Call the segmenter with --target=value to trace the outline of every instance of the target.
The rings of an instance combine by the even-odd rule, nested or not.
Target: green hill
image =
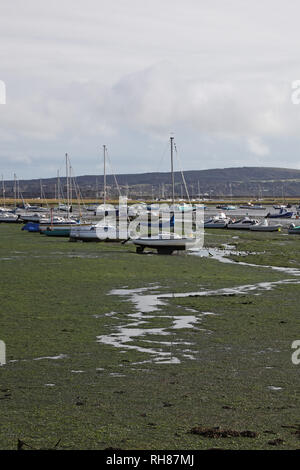
[[[207,195],[218,197],[228,196],[271,197],[300,197],[300,170],[293,169],[266,167],[241,167],[239,168],[230,168],[203,170],[190,170],[184,172],[184,177],[190,196]],[[127,174],[115,175],[122,194],[128,194],[132,197],[166,197],[170,195],[170,173],[157,173]],[[85,175],[75,178],[84,197],[100,197],[103,187],[103,175]],[[40,195],[40,180],[35,179],[31,180],[20,180],[19,185],[24,198],[29,197],[36,197]],[[48,178],[42,180],[43,189],[47,197],[54,197],[57,178]],[[185,196],[185,186],[180,172],[175,172],[176,196]],[[110,197],[118,195],[114,177],[108,174],[107,181]],[[13,181],[5,182],[7,196],[13,196]],[[65,178],[60,178],[62,188],[66,183]]]

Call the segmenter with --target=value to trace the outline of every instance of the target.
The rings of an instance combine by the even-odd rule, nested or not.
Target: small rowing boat
[[[295,226],[295,224],[291,224],[288,229],[288,233],[291,234],[300,234],[300,226]]]

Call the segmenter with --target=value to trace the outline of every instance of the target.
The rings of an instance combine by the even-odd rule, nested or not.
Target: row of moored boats
[[[243,230],[247,230],[259,232],[272,232],[281,231],[283,224],[269,224],[267,217],[260,221],[246,216],[237,220],[228,217],[223,213],[221,213],[212,217],[204,223],[204,228],[220,229],[222,228]],[[288,233],[293,234],[300,234],[300,227],[292,223],[288,228]]]

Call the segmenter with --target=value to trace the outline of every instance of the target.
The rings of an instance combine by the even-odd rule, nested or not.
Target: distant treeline
[[[185,197],[187,188],[190,197],[234,197],[245,196],[253,198],[274,197],[300,197],[300,170],[268,167],[244,167],[240,168],[230,168],[206,170],[184,171],[184,182],[180,172],[175,172],[175,191],[177,197]],[[155,173],[131,174],[115,175],[122,194],[134,198],[147,197],[152,199],[169,197],[171,193],[171,186],[170,173]],[[24,198],[30,198],[39,197],[44,194],[46,198],[57,197],[58,178],[43,178],[45,179],[19,180],[18,185],[18,190]],[[101,198],[103,190],[103,175],[85,175],[76,178],[76,182],[83,197],[92,198]],[[107,181],[109,196],[114,197],[118,196],[118,189],[113,175],[107,175]],[[5,181],[5,191],[6,197],[14,197],[15,187],[15,181]],[[60,177],[61,193],[65,192],[66,178]]]

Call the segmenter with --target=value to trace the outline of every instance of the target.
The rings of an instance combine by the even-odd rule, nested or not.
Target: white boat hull
[[[212,229],[226,228],[228,224],[228,222],[214,222],[216,223],[210,222],[212,223],[209,222],[205,223],[204,224],[204,228],[214,228]]]
[[[136,251],[142,252],[144,248],[153,248],[158,250],[158,252],[165,253],[171,253],[174,251],[182,251],[193,247],[197,243],[197,239],[193,238],[171,238],[173,237],[167,238],[156,238],[154,237],[150,238],[144,237],[146,238],[141,238],[133,240],[132,239],[133,243],[141,250]]]
[[[50,228],[54,228],[57,230],[65,230],[70,228],[73,227],[76,222],[73,223],[71,222],[67,223],[61,223],[57,224],[53,223],[54,224],[48,223],[39,224],[40,233],[42,234],[48,230]]]
[[[70,233],[70,240],[75,241],[93,241],[97,242],[102,241],[119,241],[118,232],[114,226],[102,226],[100,227],[96,225],[88,225],[86,226],[76,227],[72,227]]]
[[[18,216],[16,215],[11,214],[3,215],[5,214],[0,214],[0,223],[16,223],[20,221]]]

